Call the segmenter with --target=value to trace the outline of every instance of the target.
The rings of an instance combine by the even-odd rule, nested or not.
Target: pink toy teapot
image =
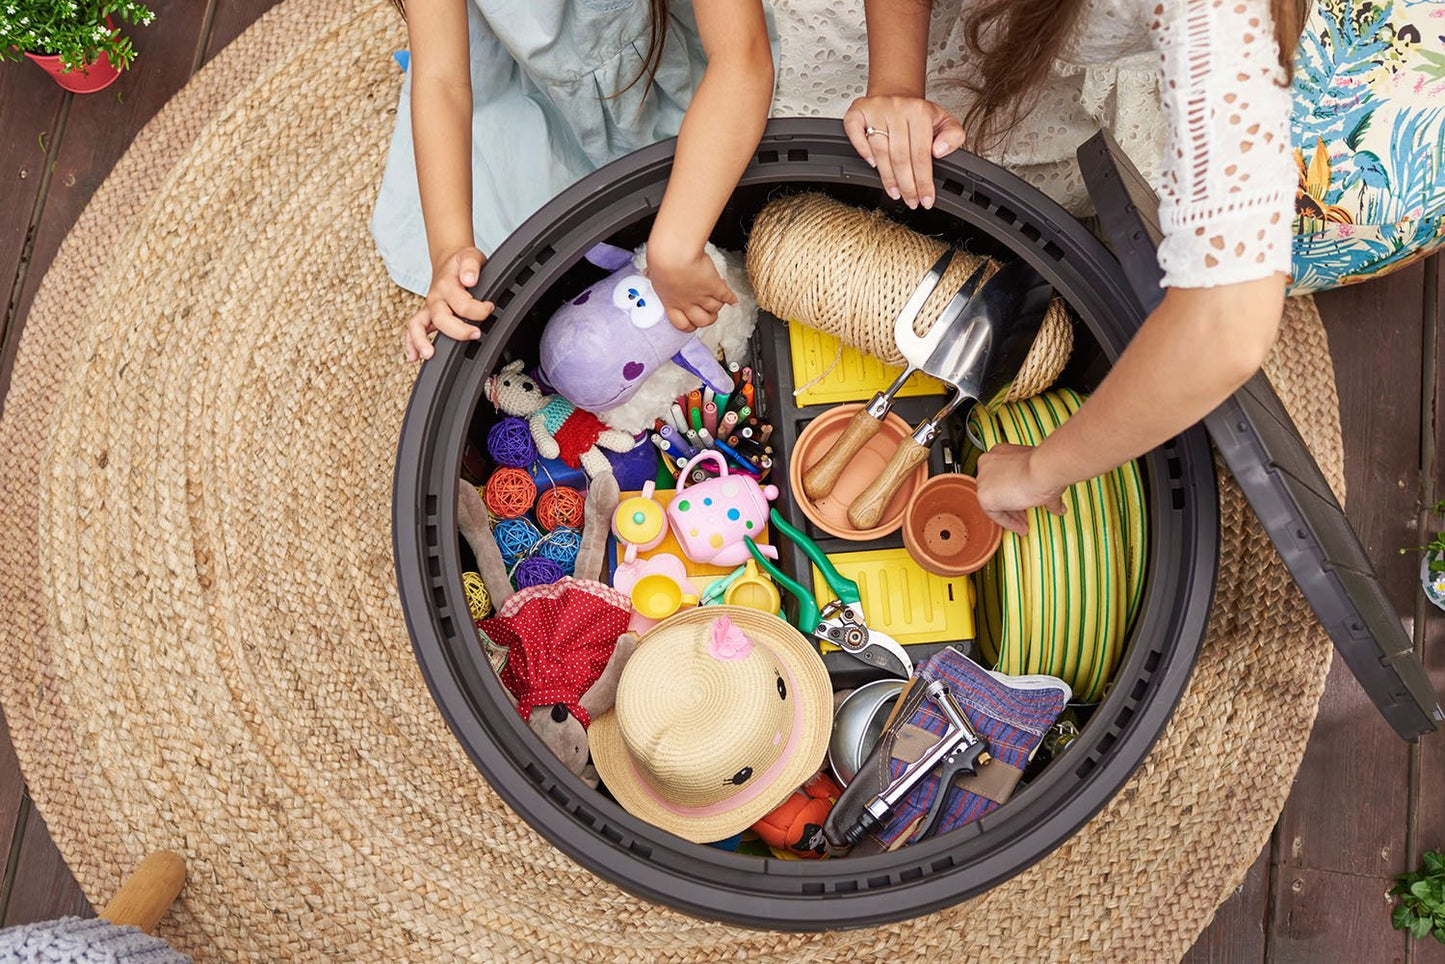
[[[745,536],[757,536],[767,524],[769,508],[768,502],[777,498],[779,491],[775,485],[761,486],[749,476],[729,473],[727,465],[719,453],[708,450],[700,453],[680,468],[676,493],[667,509],[668,522],[685,555],[694,562],[732,568],[751,557],[743,540]],[[719,476],[688,486],[686,480],[689,469],[708,457],[715,460],[720,470]],[[765,557],[778,558],[777,548],[769,545],[758,545]]]

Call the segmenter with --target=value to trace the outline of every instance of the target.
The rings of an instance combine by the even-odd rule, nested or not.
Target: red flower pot
[[[98,91],[110,85],[119,77],[120,73],[111,63],[106,53],[102,52],[94,63],[75,70],[67,70],[62,64],[59,55],[43,55],[26,52],[26,56],[46,70],[63,89],[78,93],[85,93]]]

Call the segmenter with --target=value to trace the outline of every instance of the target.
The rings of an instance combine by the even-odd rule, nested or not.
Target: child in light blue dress
[[[687,182],[687,191],[669,187],[649,241],[649,275],[672,323],[683,329],[710,324],[723,304],[736,300],[701,249],[762,134],[773,89],[776,41],[770,12],[762,0],[406,0],[411,57],[399,102],[397,121],[371,228],[390,275],[401,286],[427,297],[427,305],[408,323],[407,357],[430,357],[433,330],[458,338],[476,338],[491,307],[469,295],[485,256],[544,203],[597,167],[659,140],[680,134],[673,183]]]

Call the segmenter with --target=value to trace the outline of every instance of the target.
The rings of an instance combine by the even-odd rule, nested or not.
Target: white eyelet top
[[[1160,194],[1164,240],[1158,253],[1166,287],[1207,287],[1259,279],[1290,270],[1291,219],[1298,173],[1289,150],[1290,95],[1279,66],[1268,0],[1086,0],[1078,22],[1029,112],[989,157],[1019,174],[1077,214],[1087,213],[1089,204],[1073,153],[1100,128],[1108,129]],[[773,0],[782,48],[775,113],[840,116],[866,88],[866,43],[861,0]],[[930,38],[929,95],[960,117],[967,108],[967,93],[957,83],[973,69],[965,58],[960,14],[969,0],[935,0]]]

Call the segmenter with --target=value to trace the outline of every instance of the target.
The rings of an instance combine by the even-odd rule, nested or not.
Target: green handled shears
[[[789,524],[775,507],[770,512],[770,520],[776,532],[791,539],[819,569],[836,598],[820,610],[812,594],[802,585],[782,572],[780,568],[762,554],[750,536],[744,538],[747,548],[759,565],[779,584],[798,600],[796,626],[817,641],[831,643],[855,658],[887,673],[906,679],[912,675],[912,662],[902,646],[890,636],[867,625],[857,582],[842,575],[824,552],[804,532]]]

